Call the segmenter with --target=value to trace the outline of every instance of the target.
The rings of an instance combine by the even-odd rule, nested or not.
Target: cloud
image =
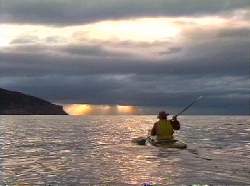
[[[186,6],[180,0],[170,1],[161,0],[151,1],[147,0],[137,1],[110,1],[52,1],[12,1],[3,0],[1,6],[0,21],[7,24],[0,25],[2,37],[0,39],[0,87],[21,91],[59,103],[66,104],[77,103],[103,105],[134,105],[139,106],[147,113],[155,112],[160,108],[166,108],[173,112],[177,112],[197,96],[202,95],[206,98],[193,109],[194,113],[227,114],[249,114],[249,97],[250,93],[249,84],[249,55],[250,41],[249,2],[228,0],[207,2],[203,1],[189,0]],[[9,24],[10,22],[19,24]]]
[[[30,36],[24,35],[24,36],[16,38],[17,39],[12,40],[10,44],[33,44],[39,42],[39,38],[35,36]]]
[[[192,0],[186,0],[183,4],[183,0],[142,0],[138,1],[130,0],[107,0],[103,1],[95,0],[87,1],[75,0],[71,1],[61,0],[45,0],[41,1],[27,0],[2,0],[0,6],[1,11],[0,14],[0,21],[4,23],[16,23],[41,24],[62,25],[83,24],[100,20],[115,19],[138,17],[170,16],[183,16],[206,15],[220,14],[222,12],[233,11],[233,10],[249,8],[250,5],[248,0],[223,0],[219,1],[213,0],[208,1]]]
[[[177,18],[178,22],[183,25],[182,34],[175,39],[158,42],[159,41],[150,42],[91,40],[87,38],[80,40],[76,40],[69,42],[71,37],[75,37],[74,31],[67,32],[67,28],[64,33],[67,37],[61,40],[60,37],[66,36],[59,33],[56,37],[54,31],[48,32],[52,28],[39,27],[42,31],[36,31],[42,35],[18,35],[14,37],[9,47],[3,47],[0,51],[0,76],[30,76],[63,75],[100,74],[165,74],[187,76],[249,76],[249,55],[250,41],[248,34],[250,23],[239,19],[236,25],[232,26],[223,19],[223,28],[221,25],[221,19],[217,27],[210,28],[210,25],[217,25],[216,20],[212,19],[212,24],[210,19],[199,19],[189,18],[188,21],[193,21],[191,26],[186,27],[187,19],[181,21]],[[195,30],[202,23],[203,25],[201,30]],[[28,30],[34,30],[36,27],[29,29],[25,27]],[[59,43],[49,41],[59,41]]]
[[[156,107],[163,107],[167,108],[173,112],[177,112],[182,107],[196,97],[202,95],[206,97],[205,101],[199,106],[200,110],[196,110],[196,113],[226,114],[231,113],[249,114],[249,106],[248,102],[250,93],[249,84],[249,61],[248,54],[249,42],[236,42],[233,40],[232,44],[226,43],[222,51],[221,49],[222,45],[216,46],[215,42],[210,44],[216,48],[210,47],[206,44],[195,47],[188,51],[193,55],[185,55],[185,58],[163,59],[156,61],[141,59],[136,59],[132,56],[125,57],[102,51],[100,47],[95,48],[86,46],[76,46],[76,49],[72,46],[64,48],[37,47],[31,46],[13,48],[13,51],[1,51],[0,56],[0,73],[1,79],[0,86],[11,89],[22,91],[59,103],[107,104],[134,105],[141,105],[148,113],[152,113]],[[203,55],[199,55],[202,51]],[[209,51],[210,48],[214,49]]]

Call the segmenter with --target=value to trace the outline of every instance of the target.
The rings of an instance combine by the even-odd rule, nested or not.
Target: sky
[[[226,114],[233,115],[250,114],[250,0],[244,0],[144,0],[66,0],[0,0],[0,87],[12,90],[20,91],[49,100],[55,103],[62,104],[70,114],[154,114],[163,109],[173,114],[179,111],[197,97],[203,95],[203,99],[189,110],[186,114]]]

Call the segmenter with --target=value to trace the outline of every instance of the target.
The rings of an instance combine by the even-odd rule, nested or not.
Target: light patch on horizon
[[[68,114],[73,115],[88,115],[93,113],[94,111],[91,105],[85,104],[73,104],[71,105],[66,105],[64,108],[64,109]]]
[[[139,109],[137,107],[133,106],[114,105],[99,105],[81,104],[67,104],[69,105],[64,105],[64,110],[70,115],[106,115],[111,114],[124,115],[137,114],[139,113]]]
[[[116,108],[117,106],[117,110],[119,114],[134,114],[138,113],[138,109],[134,106],[129,106],[117,105]]]

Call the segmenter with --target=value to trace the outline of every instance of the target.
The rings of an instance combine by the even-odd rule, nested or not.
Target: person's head
[[[164,111],[160,111],[157,117],[157,118],[161,120],[162,119],[167,119],[167,117],[169,114]]]

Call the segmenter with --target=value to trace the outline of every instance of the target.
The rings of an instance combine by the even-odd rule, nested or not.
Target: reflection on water
[[[155,116],[95,116],[83,117],[61,116],[1,116],[0,121],[0,185],[6,184],[11,185],[42,185],[46,184],[55,185],[99,185],[103,184],[116,185],[141,185],[146,182],[150,182],[164,185],[169,184],[215,184],[245,185],[250,182],[249,174],[250,154],[250,117],[230,117],[184,116],[180,118],[182,122],[182,129],[175,135],[180,139],[182,139],[188,143],[188,150],[168,149],[136,145],[131,143],[131,139],[145,135],[155,120]]]

